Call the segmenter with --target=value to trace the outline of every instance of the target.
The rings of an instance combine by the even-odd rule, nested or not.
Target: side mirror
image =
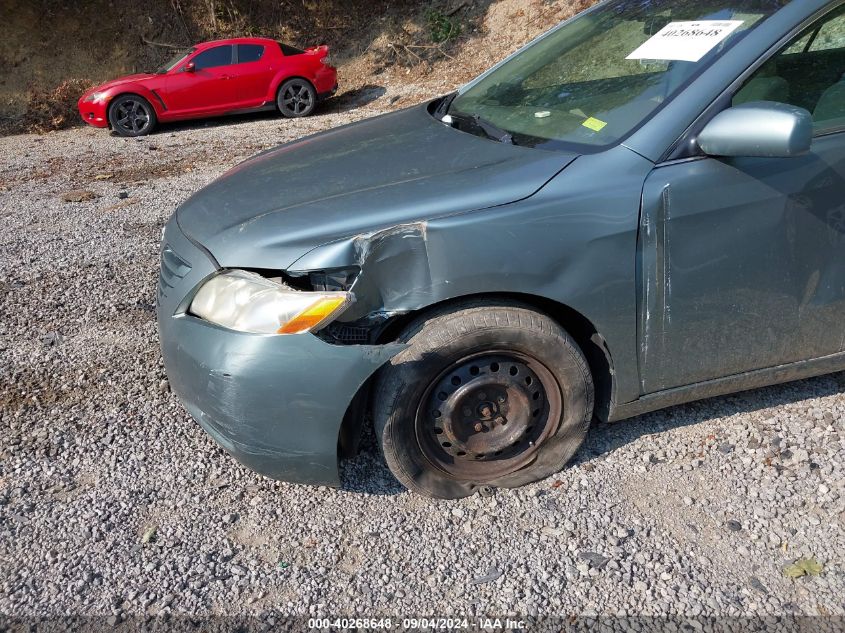
[[[189,62],[183,66],[182,71],[191,73],[196,71],[195,65],[193,62]]]
[[[811,114],[803,108],[775,102],[757,101],[729,108],[712,119],[700,133],[697,140],[699,146],[707,155],[730,157],[790,157],[799,156],[810,151],[813,135],[813,123]]]

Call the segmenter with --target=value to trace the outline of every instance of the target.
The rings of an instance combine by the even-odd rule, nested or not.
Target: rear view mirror
[[[195,72],[195,64],[192,62],[190,62],[186,64],[182,67],[183,72]]]
[[[793,157],[808,153],[811,147],[813,134],[813,123],[811,114],[803,108],[775,102],[757,101],[729,108],[712,119],[698,136],[698,145],[707,155],[730,157]]]

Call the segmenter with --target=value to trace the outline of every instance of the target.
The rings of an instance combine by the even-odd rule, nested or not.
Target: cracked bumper
[[[339,486],[337,447],[340,428],[345,412],[361,385],[382,365],[402,349],[402,345],[374,346],[333,346],[312,335],[266,336],[233,332],[184,314],[184,306],[196,285],[215,271],[215,266],[205,254],[187,240],[171,218],[163,239],[162,271],[159,285],[158,318],[160,343],[171,388],[197,422],[231,455],[253,470],[270,477],[291,482]]]

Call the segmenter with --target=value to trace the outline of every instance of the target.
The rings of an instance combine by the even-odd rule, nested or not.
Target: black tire
[[[313,85],[307,80],[300,78],[294,78],[284,82],[280,87],[277,93],[277,107],[282,115],[289,118],[297,118],[310,115],[316,107],[317,103],[317,94]]]
[[[150,133],[155,127],[157,123],[155,111],[149,102],[141,96],[129,94],[116,97],[109,106],[108,115],[112,130],[120,136],[129,137],[143,136]]]
[[[478,301],[455,309],[443,310],[412,323],[398,338],[410,346],[391,360],[377,376],[374,405],[375,432],[391,472],[410,490],[431,497],[451,499],[469,496],[483,486],[512,488],[542,479],[562,470],[586,437],[593,412],[594,390],[592,378],[584,355],[570,336],[553,319],[528,307]]]

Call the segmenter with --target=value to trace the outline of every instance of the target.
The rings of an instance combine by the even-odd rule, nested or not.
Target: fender
[[[118,97],[126,95],[136,95],[142,97],[148,101],[154,109],[157,120],[167,120],[168,111],[167,107],[160,95],[153,90],[139,84],[133,84],[130,89],[122,90],[119,87],[114,89],[114,94],[110,94],[106,99],[105,104],[107,113],[112,103]]]
[[[291,73],[289,68],[281,71],[276,75],[271,83],[272,88],[270,93],[268,96],[268,101],[274,103],[276,102],[278,91],[283,83],[291,79],[301,79],[307,82],[316,88],[313,82],[301,73]]]
[[[360,270],[351,287],[357,300],[340,319],[351,325],[371,325],[445,301],[482,294],[528,295],[568,307],[593,325],[613,359],[618,379],[614,384],[613,402],[627,403],[640,397],[637,360],[636,278],[634,270],[642,184],[653,164],[622,146],[603,154],[580,156],[531,197],[492,208],[398,225],[329,242],[308,252],[287,268],[287,274],[300,277],[315,271],[348,268]],[[605,173],[607,186],[597,190],[594,178]]]

